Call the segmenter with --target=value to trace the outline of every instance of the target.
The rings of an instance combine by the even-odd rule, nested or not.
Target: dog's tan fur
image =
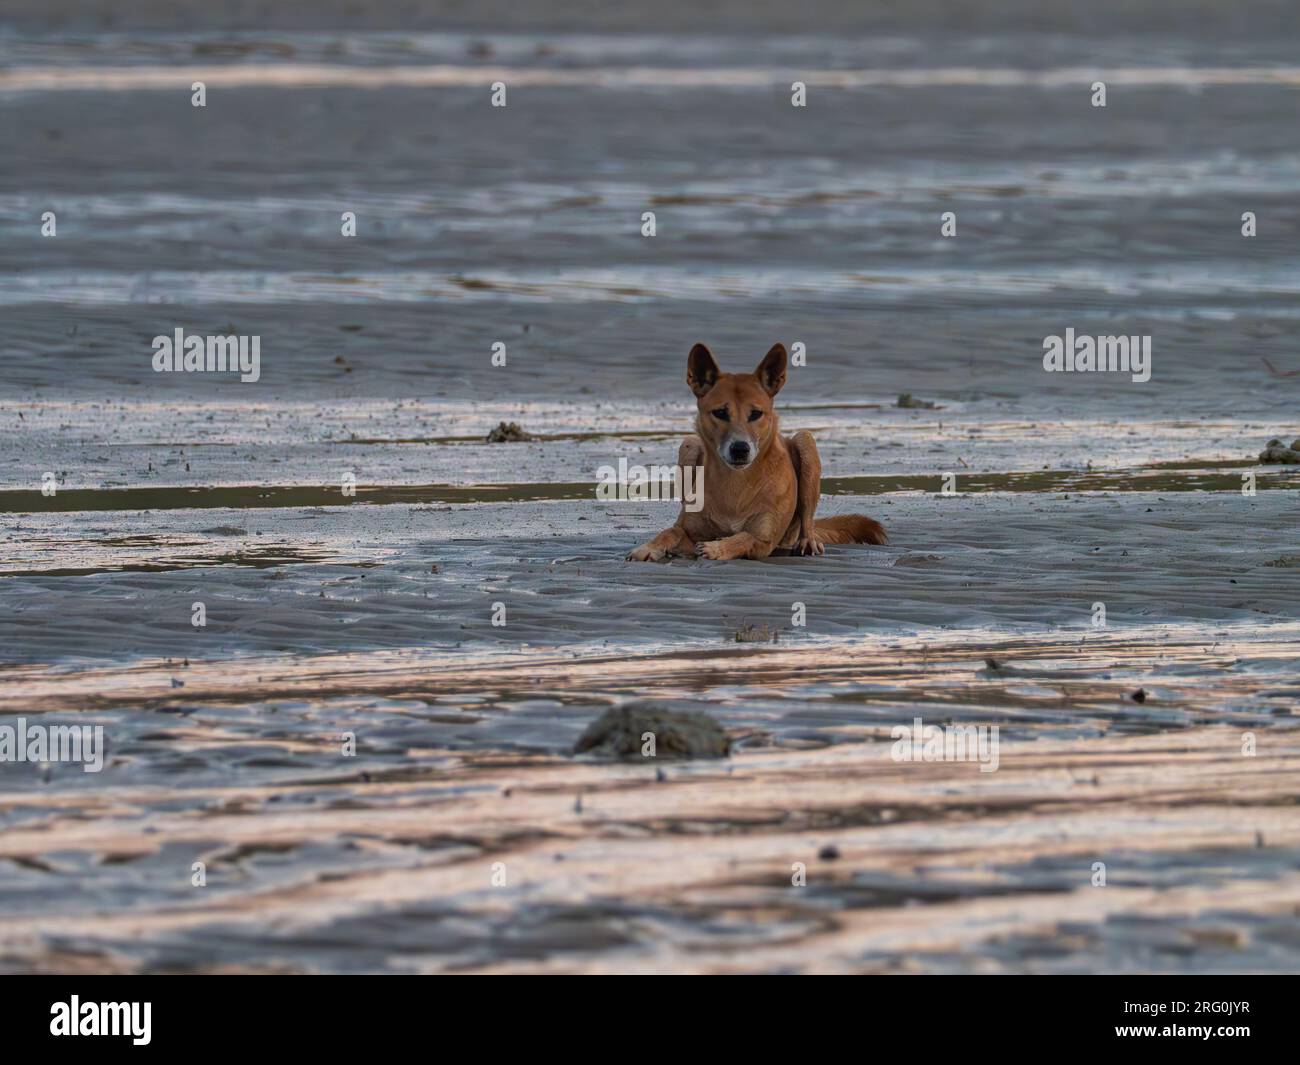
[[[822,554],[826,543],[886,543],[885,530],[876,520],[854,515],[815,520],[815,513],[820,494],[821,465],[815,442],[807,431],[783,438],[773,402],[786,380],[787,352],[781,343],[773,346],[752,374],[722,374],[707,347],[697,343],[688,355],[687,382],[697,399],[696,435],[688,436],[679,448],[678,466],[703,466],[703,507],[696,512],[682,511],[676,523],[627,555],[629,561],[658,561],[672,555],[693,555],[720,560],[740,558],[763,559],[777,550],[805,554]],[[743,453],[746,464],[728,460]]]

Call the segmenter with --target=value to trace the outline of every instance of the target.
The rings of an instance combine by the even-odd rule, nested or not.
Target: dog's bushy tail
[[[824,543],[835,544],[862,543],[881,545],[887,544],[887,538],[884,528],[879,522],[861,515],[844,515],[834,517],[817,519],[814,524],[816,534]]]

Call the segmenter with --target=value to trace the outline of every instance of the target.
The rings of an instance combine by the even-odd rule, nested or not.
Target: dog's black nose
[[[730,460],[734,463],[738,463],[746,461],[749,457],[750,449],[748,443],[738,441],[730,444],[728,454]]]

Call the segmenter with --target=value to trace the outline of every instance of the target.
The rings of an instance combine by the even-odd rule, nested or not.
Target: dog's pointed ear
[[[698,398],[702,397],[712,389],[720,374],[719,368],[709,349],[703,343],[696,343],[688,355],[687,383],[694,395]]]
[[[775,396],[782,388],[786,379],[787,353],[783,344],[777,342],[768,352],[755,370],[755,375],[766,392],[771,396]]]

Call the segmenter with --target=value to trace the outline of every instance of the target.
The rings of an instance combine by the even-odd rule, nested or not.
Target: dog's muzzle
[[[736,468],[742,468],[750,464],[754,458],[755,452],[751,444],[742,440],[734,440],[728,443],[722,456],[729,465]]]

